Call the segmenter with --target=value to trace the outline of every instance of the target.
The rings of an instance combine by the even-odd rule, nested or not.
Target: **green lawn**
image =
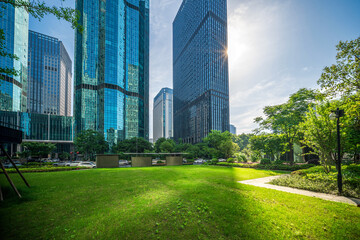
[[[323,200],[240,184],[237,181],[279,174],[275,172],[251,169],[197,166],[128,168],[110,170],[98,169],[66,172],[34,173],[24,174],[32,186],[28,190],[16,174],[11,174],[24,198],[19,201],[6,181],[4,176],[0,175],[0,183],[5,195],[5,201],[0,204],[0,225],[1,239],[360,239],[360,208],[344,204],[325,201]]]

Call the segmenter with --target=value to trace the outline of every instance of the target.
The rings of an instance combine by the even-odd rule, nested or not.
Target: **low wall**
[[[151,167],[152,165],[152,158],[150,157],[131,157],[132,165],[132,167]]]
[[[118,168],[119,166],[119,159],[118,155],[96,155],[96,167],[99,168]]]
[[[167,156],[166,159],[166,165],[169,166],[174,166],[183,165],[183,158],[180,156]]]

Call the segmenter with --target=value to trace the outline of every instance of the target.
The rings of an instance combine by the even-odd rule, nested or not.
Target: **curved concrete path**
[[[270,184],[268,183],[274,179],[287,175],[277,175],[279,176],[274,176],[262,178],[248,180],[242,181],[237,181],[240,183],[244,184],[276,190],[291,193],[313,197],[319,198],[330,201],[345,203],[360,207],[360,199],[346,197],[329,194],[315,192],[288,187],[280,186]]]

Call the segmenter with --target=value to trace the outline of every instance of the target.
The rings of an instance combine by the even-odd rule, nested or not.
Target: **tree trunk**
[[[293,144],[290,140],[289,142],[289,161],[290,165],[293,165],[294,163],[294,153]]]
[[[359,153],[355,153],[354,156],[354,162],[355,164],[359,164],[360,162],[360,154]]]

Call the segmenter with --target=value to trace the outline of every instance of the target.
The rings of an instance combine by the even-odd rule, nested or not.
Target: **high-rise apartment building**
[[[35,113],[68,116],[72,115],[71,103],[72,95],[72,62],[62,42],[55,38],[33,31],[29,31],[28,69],[27,107],[29,112]]]
[[[194,143],[199,142],[212,130],[229,131],[229,91],[228,68],[227,45],[227,0],[184,0],[181,5],[173,24],[173,76],[174,98],[174,139],[182,138],[184,142]]]
[[[0,68],[5,69],[14,69],[19,73],[15,76],[11,74],[0,74],[0,110],[7,111],[26,111],[27,105],[27,76],[28,54],[28,37],[29,15],[25,9],[21,8],[14,8],[12,5],[4,3],[0,3],[0,27],[3,31],[5,39],[2,41],[3,45],[3,50],[8,54],[16,55],[18,59],[12,58],[8,56],[0,56]]]
[[[81,13],[79,22],[83,27],[83,33],[76,33],[75,46],[75,94],[74,115],[77,132],[87,129],[93,129],[104,133],[107,141],[113,144],[120,140],[135,137],[143,137],[148,139],[149,125],[149,24],[149,0],[76,0],[76,9]]]
[[[160,90],[160,91],[154,99],[153,116],[153,142],[155,142],[160,138],[173,138],[173,90],[168,88],[164,88]]]

